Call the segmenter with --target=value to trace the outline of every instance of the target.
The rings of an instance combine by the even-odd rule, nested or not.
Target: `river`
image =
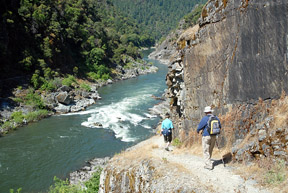
[[[157,73],[142,75],[132,79],[122,81],[100,88],[98,91],[102,99],[85,111],[72,114],[54,116],[18,129],[17,131],[0,138],[0,192],[9,192],[9,189],[15,189],[22,188],[22,192],[46,192],[53,183],[54,176],[63,179],[67,178],[70,172],[77,170],[84,165],[86,161],[96,157],[100,158],[113,155],[153,135],[153,130],[159,122],[159,118],[150,115],[148,109],[159,102],[151,97],[152,95],[159,96],[163,94],[166,87],[165,82],[165,77],[167,73],[167,67],[155,60],[149,60],[147,56],[151,50],[143,51],[144,55],[144,59],[154,63],[159,69]],[[92,124],[96,122],[102,123],[103,128],[97,128]]]

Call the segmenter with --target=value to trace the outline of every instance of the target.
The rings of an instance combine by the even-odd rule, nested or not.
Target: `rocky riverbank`
[[[91,82],[87,80],[77,80],[68,86],[62,84],[62,80],[59,78],[59,83],[56,91],[50,92],[37,90],[32,92],[27,82],[23,86],[15,88],[10,96],[4,98],[0,98],[0,136],[2,136],[13,130],[30,122],[37,121],[43,118],[56,114],[71,113],[85,110],[89,106],[95,104],[97,100],[100,100],[101,98],[97,90],[101,87],[119,81],[131,78],[134,78],[140,75],[157,72],[158,68],[147,62],[139,62],[135,61],[127,67],[117,66],[115,70],[111,75],[112,79]],[[42,111],[37,110],[36,105],[41,106]]]

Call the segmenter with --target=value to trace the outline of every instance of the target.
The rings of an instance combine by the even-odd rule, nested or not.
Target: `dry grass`
[[[159,145],[152,145],[152,149],[156,149],[159,148]]]
[[[288,126],[288,96],[286,96],[285,92],[282,92],[281,98],[279,100],[275,101],[273,101],[273,105],[272,103],[273,108],[271,108],[270,113],[274,118],[274,123],[275,129],[281,127],[281,128],[286,127]]]
[[[288,191],[288,183],[287,178],[288,174],[287,167],[285,170],[285,166],[279,162],[273,162],[272,159],[263,159],[259,161],[254,163],[253,164],[248,166],[244,166],[243,164],[234,163],[233,165],[236,169],[237,167],[236,173],[243,177],[243,179],[247,180],[250,179],[254,180],[258,182],[259,186],[263,186],[268,189],[272,192],[283,193],[287,193]],[[286,176],[284,180],[277,179],[277,176],[283,177],[284,175]],[[274,175],[269,175],[272,173]]]

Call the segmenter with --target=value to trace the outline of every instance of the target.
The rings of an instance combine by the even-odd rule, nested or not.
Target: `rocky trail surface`
[[[214,166],[215,164],[214,170],[210,170],[204,169],[203,164],[204,162],[202,156],[194,155],[187,149],[180,149],[173,147],[171,147],[169,152],[165,150],[165,146],[163,141],[163,137],[155,136],[143,142],[116,156],[110,160],[101,177],[101,187],[100,192],[246,192],[270,192],[262,187],[253,180],[245,180],[235,173],[230,165],[224,167],[220,155],[212,156],[215,160]]]

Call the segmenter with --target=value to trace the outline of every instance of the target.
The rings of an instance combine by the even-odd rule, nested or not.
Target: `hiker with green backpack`
[[[213,170],[213,164],[211,160],[212,152],[215,145],[216,140],[216,136],[220,133],[221,126],[220,121],[218,117],[212,114],[213,111],[210,106],[206,106],[204,110],[205,115],[201,120],[199,124],[197,130],[198,134],[201,130],[202,136],[202,143],[203,153],[205,161],[205,165],[204,168],[209,170]]]

